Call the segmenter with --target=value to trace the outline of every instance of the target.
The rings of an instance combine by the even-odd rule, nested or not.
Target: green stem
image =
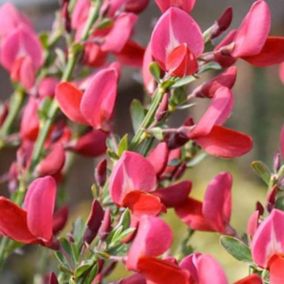
[[[138,144],[140,144],[143,139],[143,134],[145,130],[146,129],[151,125],[154,119],[155,114],[159,106],[166,91],[164,88],[158,87],[155,93],[153,100],[147,113],[139,128],[133,138],[131,142],[131,147],[132,149],[136,148]]]
[[[1,139],[5,139],[5,137],[9,134],[10,134],[12,126],[19,112],[21,106],[24,100],[24,91],[22,88],[18,87],[17,87],[11,98],[10,104],[9,111],[7,118],[6,118],[4,123],[1,128],[0,133]]]

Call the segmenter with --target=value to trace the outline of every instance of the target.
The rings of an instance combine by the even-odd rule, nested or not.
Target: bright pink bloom
[[[134,152],[126,151],[115,165],[113,169],[110,177],[110,181],[109,186],[110,192],[113,202],[119,205],[123,205],[124,200],[128,193],[135,191],[140,191],[145,193],[154,191],[156,187],[156,174],[154,169],[150,162],[145,158],[139,154]]]
[[[25,15],[24,15],[18,11],[15,7],[15,6],[10,3],[6,3],[0,6],[0,36],[1,40],[6,36],[10,34],[13,30],[21,26],[26,26],[27,28],[31,28],[32,26],[30,22]]]
[[[265,0],[257,0],[251,7],[248,13],[242,22],[236,34],[234,41],[234,48],[231,56],[238,58],[239,57],[251,56],[256,55],[260,53],[265,43],[268,36],[270,30],[271,20],[271,16],[269,7]]]
[[[126,263],[128,269],[139,270],[138,263],[140,258],[145,257],[154,257],[158,256],[162,254],[170,248],[173,238],[171,230],[169,226],[163,221],[159,217],[147,216],[143,215],[140,220],[138,229],[134,240],[129,250]]]
[[[38,172],[40,176],[50,175],[54,175],[60,172],[64,165],[65,161],[65,154],[63,146],[61,143],[57,143],[59,144],[55,144],[46,157],[41,161],[37,167],[37,172]]]
[[[72,23],[72,28],[76,29],[76,30],[81,28],[85,23],[87,19],[90,8],[91,3],[90,0],[78,0],[76,3],[74,10],[72,14],[71,25]]]
[[[43,178],[39,178],[32,182],[26,194],[24,205],[24,210],[9,200],[3,197],[0,198],[0,231],[8,237],[22,243],[48,243],[52,239],[53,221],[53,216],[56,194],[56,184],[53,178],[49,176]]]
[[[283,62],[280,66],[279,71],[280,80],[281,80],[284,85],[284,64]]]
[[[189,13],[193,8],[195,4],[196,0],[155,0],[156,3],[162,12],[165,12],[168,8],[172,7],[176,7],[181,9]]]
[[[262,279],[259,275],[255,274],[251,274],[253,275],[250,275],[234,283],[235,284],[263,284]]]
[[[42,98],[48,97],[52,97],[55,95],[55,91],[56,87],[57,86],[59,82],[57,78],[51,77],[45,77],[40,83],[38,89],[39,96]]]
[[[162,69],[172,72],[173,75],[178,76],[188,75],[194,73],[196,70],[197,64],[194,58],[199,56],[203,52],[204,44],[202,33],[197,23],[185,12],[177,8],[170,8],[161,16],[154,29],[151,38],[151,50],[153,58],[159,63]],[[174,64],[174,60],[178,61]],[[185,30],[184,27],[188,27]]]
[[[218,231],[216,232],[231,234],[231,229],[229,224],[230,222],[232,201],[231,199],[232,177],[229,173],[221,173],[214,178],[209,184],[207,188],[203,202],[198,201],[192,198],[189,198],[184,202],[176,207],[176,213],[182,220],[184,222],[193,229],[197,230],[210,231]]]
[[[25,88],[29,89],[33,86],[37,70],[39,69],[43,62],[43,54],[41,45],[36,35],[33,31],[29,29],[24,26],[21,26],[16,29],[4,39],[2,44],[1,51],[1,62],[6,69],[9,70],[11,77],[14,81],[20,82]]]
[[[195,253],[186,257],[181,261],[180,266],[182,269],[186,269],[190,274],[190,283],[205,284],[212,284],[210,283],[219,284],[228,284],[228,281],[222,268],[218,262],[214,258],[209,255],[199,253]]]
[[[267,268],[269,267],[272,257],[279,255],[279,256],[283,255],[284,251],[284,233],[283,229],[284,225],[284,212],[277,209],[274,209],[271,213],[268,218],[263,221],[258,228],[253,238],[251,248],[252,246],[252,255],[254,260],[256,264],[262,267]]]
[[[149,2],[149,0],[126,0],[125,6],[125,10],[129,12],[132,12],[137,14],[143,11],[147,6]]]
[[[118,79],[119,76],[117,68],[113,67],[103,69],[95,74],[84,93],[83,93],[71,84],[67,82],[60,83],[56,90],[56,98],[62,111],[72,121],[84,124],[89,124],[95,128],[104,128],[106,124],[112,116],[116,100]]]

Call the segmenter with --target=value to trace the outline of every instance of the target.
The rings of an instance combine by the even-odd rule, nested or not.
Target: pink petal
[[[65,162],[65,154],[64,149],[61,143],[57,143],[49,153],[39,164],[37,168],[37,170],[41,176],[49,175],[53,175],[59,173],[63,167]]]
[[[229,88],[224,87],[220,87],[216,92],[213,97],[210,105],[205,113],[201,118],[194,129],[189,135],[191,138],[202,136],[209,134],[215,125],[222,125],[227,119],[230,115],[232,111],[233,105],[233,96]]]
[[[232,56],[237,58],[238,57],[251,56],[256,55],[261,52],[267,38],[270,30],[271,20],[271,16],[269,7],[265,0],[259,0],[254,2],[239,28],[235,38],[235,47],[232,53]]]
[[[260,212],[257,210],[253,212],[249,218],[247,226],[247,233],[250,238],[252,238],[254,235],[258,227],[259,223]]]
[[[172,7],[176,7],[181,9],[189,13],[191,12],[195,4],[196,0],[156,0],[155,2],[163,13],[169,8]]]
[[[212,257],[210,255],[202,254],[194,254],[184,259],[183,260],[180,265],[181,268],[188,269],[192,274],[192,270],[194,266],[194,271],[197,275],[197,279],[195,279],[196,283],[209,284],[213,283],[216,284],[228,284],[228,281],[222,268],[218,262]]]
[[[125,278],[118,283],[120,284],[147,284],[145,279],[141,274],[137,273],[136,273],[132,275],[126,278]]]
[[[150,65],[153,61],[151,48],[150,44],[149,44],[146,49],[144,55],[142,70],[142,74],[143,78],[144,86],[148,94],[152,95],[155,89],[156,85],[155,79],[153,77],[150,71]]]
[[[93,78],[91,82],[83,95],[80,107],[81,112],[88,123],[95,128],[100,128],[104,126],[108,121],[111,117],[113,113],[117,95],[117,91],[118,79],[119,75],[117,69],[112,67],[101,70],[97,73]]]
[[[27,225],[27,213],[17,205],[13,203],[9,200],[3,197],[0,197],[0,231],[6,236],[19,242],[26,243],[31,243],[36,242],[37,238],[33,235],[31,233]]]
[[[268,37],[261,51],[256,55],[247,57],[243,57],[241,58],[245,60],[251,64],[258,67],[264,67],[282,63],[284,60],[284,37]]]
[[[147,6],[149,2],[149,0],[126,0],[125,6],[125,10],[129,12],[132,12],[137,14],[142,12]]]
[[[164,170],[167,164],[169,152],[167,145],[165,142],[160,142],[156,147],[152,149],[150,153],[148,154],[147,159],[153,166],[157,175],[160,175]]]
[[[130,192],[136,190],[146,192],[150,192],[155,190],[156,184],[156,176],[155,171],[153,167],[144,157],[139,154],[134,152],[126,151],[115,165],[112,171],[110,178],[109,188],[112,199],[116,204],[122,205],[124,197]]]
[[[277,209],[274,209],[270,215],[261,223],[253,237],[252,243],[251,248],[252,246],[252,255],[254,260],[256,264],[262,267],[267,268],[270,259],[273,255],[278,254],[283,255],[284,251],[284,212]]]
[[[53,218],[53,213],[55,205],[56,193],[56,184],[54,179],[50,176],[45,176],[47,177],[39,178],[33,181],[29,187],[25,198],[24,205],[27,212],[27,221],[28,227],[31,233],[38,238],[46,242],[50,241],[52,236]]]
[[[204,46],[203,38],[202,33],[197,23],[185,12],[177,8],[169,8],[161,17],[157,23],[153,31],[151,38],[151,47],[152,55],[158,62],[164,70],[165,67],[167,55],[175,48],[181,44],[187,44],[187,46],[193,54],[197,57],[203,52]]]
[[[237,69],[235,66],[231,66],[233,67],[230,67],[225,71],[211,80],[203,84],[195,89],[194,92],[195,96],[200,97],[205,97],[212,98],[215,94],[217,90],[218,89],[223,86],[228,88],[230,89],[234,86],[237,76]]]
[[[196,138],[195,141],[207,152],[212,155],[220,157],[229,158],[237,157],[241,156],[245,154],[251,150],[253,146],[253,142],[251,137],[243,133],[226,128],[218,126],[214,126],[211,132],[207,136]]]
[[[75,7],[72,14],[71,25],[72,23],[72,28],[77,29],[78,29],[85,24],[85,22],[87,19],[91,4],[91,1],[89,0],[78,0],[76,3]]]
[[[101,46],[102,50],[108,52],[113,52],[117,53],[121,52],[124,47],[130,38],[133,29],[137,20],[137,16],[135,14],[131,13],[121,13],[115,20],[115,21],[110,31],[105,38],[104,42]]]
[[[80,111],[80,104],[83,96],[82,92],[75,87],[70,83],[66,82],[64,82],[59,84],[56,88],[55,97],[58,103],[61,110],[71,121],[86,124],[86,120],[83,116]]]
[[[101,155],[105,153],[106,149],[106,140],[108,136],[108,133],[104,131],[100,130],[93,130],[83,135],[76,141],[67,147],[67,149],[86,156],[96,157]]]
[[[141,217],[137,233],[133,242],[129,250],[126,264],[129,269],[137,269],[139,258],[147,256],[156,256],[160,255],[170,248],[173,238],[172,233],[170,228],[164,221],[157,217],[145,215]]]
[[[161,188],[157,190],[156,190],[154,194],[160,198],[163,204],[167,207],[175,207],[187,200],[187,198],[191,190],[192,184],[190,181],[184,181],[180,182],[165,188]]]
[[[57,86],[59,82],[57,78],[51,77],[44,77],[46,78],[42,79],[40,83],[38,88],[38,92],[41,98],[49,97],[53,97],[55,95],[55,91],[56,87]]]
[[[209,184],[206,191],[204,199],[202,208],[202,212],[204,216],[215,230],[224,233],[226,232],[226,228],[229,224],[231,215],[232,197],[231,195],[232,181],[232,176],[228,173],[224,172],[216,176]]]

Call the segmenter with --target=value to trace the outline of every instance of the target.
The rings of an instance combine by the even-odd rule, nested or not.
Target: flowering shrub
[[[247,154],[254,147],[250,135],[224,126],[233,111],[234,99],[232,91],[237,75],[237,69],[234,65],[239,59],[258,67],[280,64],[280,79],[284,82],[284,37],[270,36],[271,14],[266,0],[256,0],[237,29],[229,30],[234,12],[229,7],[204,33],[190,14],[195,4],[196,0],[155,0],[162,14],[155,24],[147,47],[142,47],[131,38],[139,15],[147,6],[149,0],[63,0],[51,32],[37,35],[29,20],[10,3],[0,6],[0,57],[2,66],[9,72],[14,88],[10,101],[2,105],[0,117],[0,147],[17,146],[17,155],[7,174],[10,197],[0,196],[0,263],[2,267],[11,254],[25,245],[36,244],[52,252],[58,264],[56,271],[46,271],[45,283],[105,283],[117,264],[122,263],[131,274],[114,283],[127,284],[155,283],[160,284],[228,284],[227,277],[218,261],[208,254],[199,252],[189,245],[192,234],[196,231],[218,232],[224,249],[238,260],[248,264],[249,275],[235,283],[284,283],[284,214],[283,210],[284,170],[284,127],[280,136],[280,149],[274,159],[274,168],[272,172],[259,160],[251,165],[269,189],[265,202],[256,202],[256,210],[248,220],[247,233],[242,235],[231,226],[232,192],[233,176],[228,172],[216,173],[208,185],[202,201],[194,199],[190,193],[194,184],[189,180],[180,180],[187,169],[199,163],[207,154],[222,158],[234,158]],[[87,220],[77,219],[73,225],[72,231],[61,233],[67,221],[68,211],[60,197],[64,176],[68,174],[70,156],[75,153],[97,159],[94,184],[90,185],[94,199]],[[133,100],[130,110],[133,132],[119,137],[113,131],[111,120],[115,109],[121,72],[126,64],[141,69],[148,104],[144,105],[139,100]],[[172,250],[173,230],[162,218],[171,207],[188,228],[189,234],[181,243],[177,254]],[[207,100],[209,105],[199,120],[191,116],[174,128],[168,126],[173,114],[182,109],[190,109],[199,99]],[[204,73],[217,71],[218,75],[205,82],[199,80]],[[194,88],[188,88],[193,82],[197,83]]]

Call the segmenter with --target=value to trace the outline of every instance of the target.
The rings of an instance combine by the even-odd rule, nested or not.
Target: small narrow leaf
[[[187,85],[191,83],[196,80],[196,78],[192,76],[186,76],[186,77],[179,79],[174,83],[172,87],[175,88],[179,88]]]
[[[159,66],[156,62],[152,62],[149,67],[151,73],[156,81],[159,82],[160,80],[161,75],[161,71]]]
[[[119,143],[118,150],[118,156],[120,157],[123,153],[124,151],[128,150],[128,134],[127,134],[123,136]]]
[[[139,100],[135,99],[134,99],[131,104],[130,109],[132,124],[135,133],[136,133],[140,126],[145,116],[145,111],[143,106]]]
[[[220,241],[221,245],[225,248],[227,252],[235,258],[240,261],[245,262],[251,263],[252,261],[251,253],[249,247],[241,241],[236,238],[228,236],[221,236]]]
[[[267,185],[269,185],[271,176],[271,174],[268,168],[263,162],[259,161],[253,161],[251,164],[251,166],[255,172],[266,184]]]

